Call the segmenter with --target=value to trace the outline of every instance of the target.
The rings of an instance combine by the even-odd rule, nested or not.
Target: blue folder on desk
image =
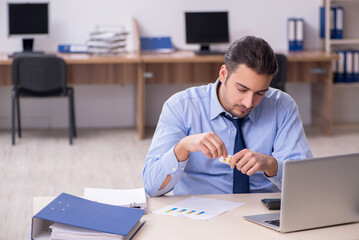
[[[173,52],[174,50],[174,48],[170,37],[142,37],[140,38],[141,46],[141,50],[144,51],[167,52]]]
[[[141,217],[144,215],[145,211],[141,209],[124,207],[104,204],[88,200],[64,193],[63,193],[55,199],[33,217],[32,222],[32,239],[45,239],[47,236],[50,237],[49,225],[53,222],[93,230],[106,233],[121,235],[125,237],[133,237],[126,235],[130,234],[134,235],[141,226],[145,223],[140,221]],[[135,226],[138,229],[134,232],[130,232]]]

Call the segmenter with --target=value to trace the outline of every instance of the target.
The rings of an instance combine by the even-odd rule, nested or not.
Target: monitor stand
[[[23,45],[23,52],[32,52],[33,50],[33,45],[34,39],[22,39]]]
[[[33,51],[33,46],[34,40],[33,38],[31,39],[23,39],[23,53],[27,53],[42,54],[45,52],[41,51]]]
[[[225,53],[226,52],[218,51],[210,50],[210,46],[207,44],[202,44],[200,45],[200,49],[199,51],[195,51],[195,54],[198,55],[224,55]]]
[[[33,45],[34,39],[22,39],[23,45],[23,51],[21,52],[15,52],[11,54],[8,55],[9,58],[12,58],[18,55],[25,54],[44,54],[44,52],[42,51],[33,51]]]

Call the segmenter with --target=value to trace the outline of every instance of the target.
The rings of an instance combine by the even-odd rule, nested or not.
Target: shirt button
[[[237,132],[234,130],[232,130],[231,133],[233,135]]]
[[[184,170],[184,167],[182,167],[181,170]]]
[[[172,171],[175,172],[176,170],[176,168],[172,168]]]

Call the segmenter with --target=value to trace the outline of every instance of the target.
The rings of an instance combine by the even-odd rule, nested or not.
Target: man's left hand
[[[243,149],[234,155],[231,160],[230,166],[232,169],[235,167],[244,174],[251,175],[257,172],[263,171],[269,177],[273,177],[277,175],[278,165],[277,161],[274,157],[270,156],[260,153],[252,151],[248,149]]]

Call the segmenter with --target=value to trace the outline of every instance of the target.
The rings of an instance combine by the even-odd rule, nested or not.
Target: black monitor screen
[[[225,43],[229,42],[228,17],[228,12],[185,12],[186,30],[186,39],[187,43]]]
[[[43,35],[48,34],[48,3],[9,3],[8,8],[9,31],[9,35],[35,35],[39,34]]]

